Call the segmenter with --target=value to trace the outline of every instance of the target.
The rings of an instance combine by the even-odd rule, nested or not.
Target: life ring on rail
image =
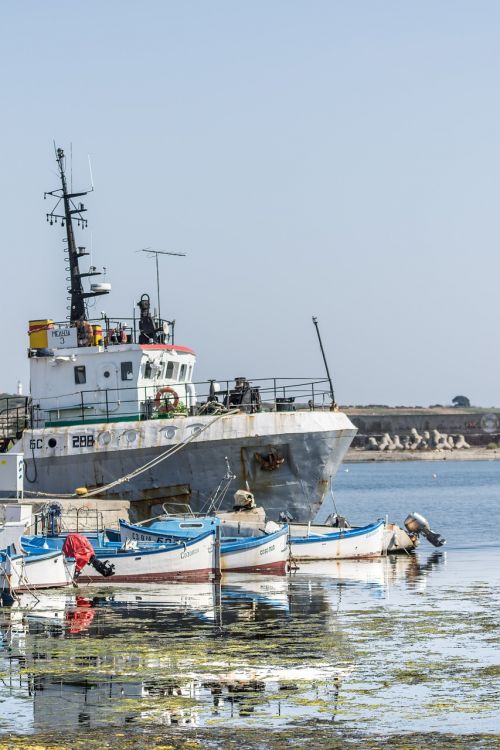
[[[156,408],[159,413],[163,413],[173,411],[176,409],[179,403],[179,397],[177,393],[173,388],[169,387],[162,387],[157,391],[154,402]],[[162,403],[162,398],[163,394],[169,394],[173,397],[171,401],[168,397]]]

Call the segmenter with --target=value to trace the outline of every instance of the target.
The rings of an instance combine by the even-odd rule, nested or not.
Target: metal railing
[[[29,424],[30,417],[29,398],[16,396],[6,397],[0,400],[0,441],[7,442],[18,438],[23,431]]]
[[[100,422],[169,419],[175,416],[212,414],[225,409],[236,408],[247,413],[269,411],[288,412],[302,409],[309,410],[324,409],[331,405],[330,391],[328,380],[323,378],[261,378],[250,380],[243,379],[219,381],[211,380],[191,383],[183,382],[169,384],[169,388],[176,393],[161,391],[163,383],[138,388],[132,387],[84,390],[61,397],[59,404],[52,399],[40,399],[31,405],[29,413],[29,426],[36,428],[44,425],[89,424]]]
[[[61,510],[60,514],[56,515],[52,514],[49,506],[34,514],[31,529],[34,535],[41,535],[56,536],[60,534],[74,532],[79,533],[87,531],[92,531],[97,533],[101,533],[105,531],[104,514],[96,508],[89,508],[81,507],[68,512]]]
[[[103,315],[98,318],[88,318],[85,322],[93,326],[101,326],[102,342],[105,346],[111,346],[122,343],[139,343],[139,340],[141,332],[139,326],[140,317],[124,317],[114,318]],[[175,320],[172,321],[161,318],[153,318],[154,323],[157,330],[155,341],[157,344],[161,343],[174,345],[175,341]],[[45,327],[49,329],[66,328],[76,328],[76,324],[66,321],[53,321]],[[164,323],[168,325],[168,333],[163,332]]]

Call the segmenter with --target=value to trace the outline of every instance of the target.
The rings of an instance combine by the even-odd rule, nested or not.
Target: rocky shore
[[[410,461],[433,461],[446,460],[451,461],[456,460],[463,461],[482,460],[491,461],[500,460],[500,448],[496,449],[489,449],[482,447],[472,447],[468,449],[452,450],[392,451],[380,451],[366,450],[362,448],[353,448],[349,449],[343,463],[357,463]]]

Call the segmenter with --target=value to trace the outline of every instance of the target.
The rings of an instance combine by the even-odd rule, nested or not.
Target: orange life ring
[[[163,413],[173,411],[176,409],[179,403],[179,397],[177,393],[173,388],[169,387],[163,387],[158,390],[156,394],[154,403],[156,408],[158,412]],[[169,399],[162,403],[162,395],[166,393],[170,394],[174,397],[172,401]]]

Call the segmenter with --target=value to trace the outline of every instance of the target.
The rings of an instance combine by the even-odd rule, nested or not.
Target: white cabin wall
[[[144,350],[140,345],[122,344],[117,346],[62,349],[56,351],[55,356],[30,358],[31,392],[34,404],[40,406],[39,418],[47,420],[81,418],[82,392],[84,406],[83,415],[88,418],[125,416],[133,414],[140,414],[143,408],[141,404],[149,399],[153,401],[161,387],[172,387],[178,395],[181,402],[190,407],[196,401],[193,386],[186,388],[191,379],[196,357],[192,353],[160,348]],[[86,383],[79,384],[75,382],[75,368],[84,365]],[[130,379],[121,380],[126,373],[121,364],[132,362],[132,373]],[[166,379],[166,369],[169,362],[175,363],[172,377]],[[145,371],[148,361],[152,367],[152,377],[146,378]],[[183,364],[185,368],[183,380],[179,380]]]
[[[194,394],[187,395],[187,386],[190,382],[190,378],[195,364],[195,358],[193,354],[171,350],[157,350],[149,349],[144,352],[140,368],[140,374],[138,385],[142,397],[146,394],[154,399],[157,393],[161,388],[170,387],[174,389],[182,403],[189,406],[195,402]],[[168,364],[173,362],[173,369],[171,377],[166,377]],[[151,377],[146,377],[148,362],[151,367],[152,373]],[[184,377],[180,378],[184,365]]]
[[[58,409],[66,410],[70,407],[81,407],[82,393],[85,405],[95,404],[94,412],[98,415],[106,414],[106,400],[104,394],[106,390],[113,393],[113,412],[124,413],[138,410],[137,383],[142,353],[141,348],[124,345],[109,348],[99,347],[67,349],[53,357],[31,357],[30,362],[31,388],[33,403],[39,403],[43,411]],[[123,381],[121,364],[127,362],[132,362],[132,379]],[[75,367],[84,365],[86,382],[81,384],[75,383]],[[126,403],[121,403],[120,392]],[[61,412],[60,419],[64,418]],[[107,372],[111,373],[106,377]]]

